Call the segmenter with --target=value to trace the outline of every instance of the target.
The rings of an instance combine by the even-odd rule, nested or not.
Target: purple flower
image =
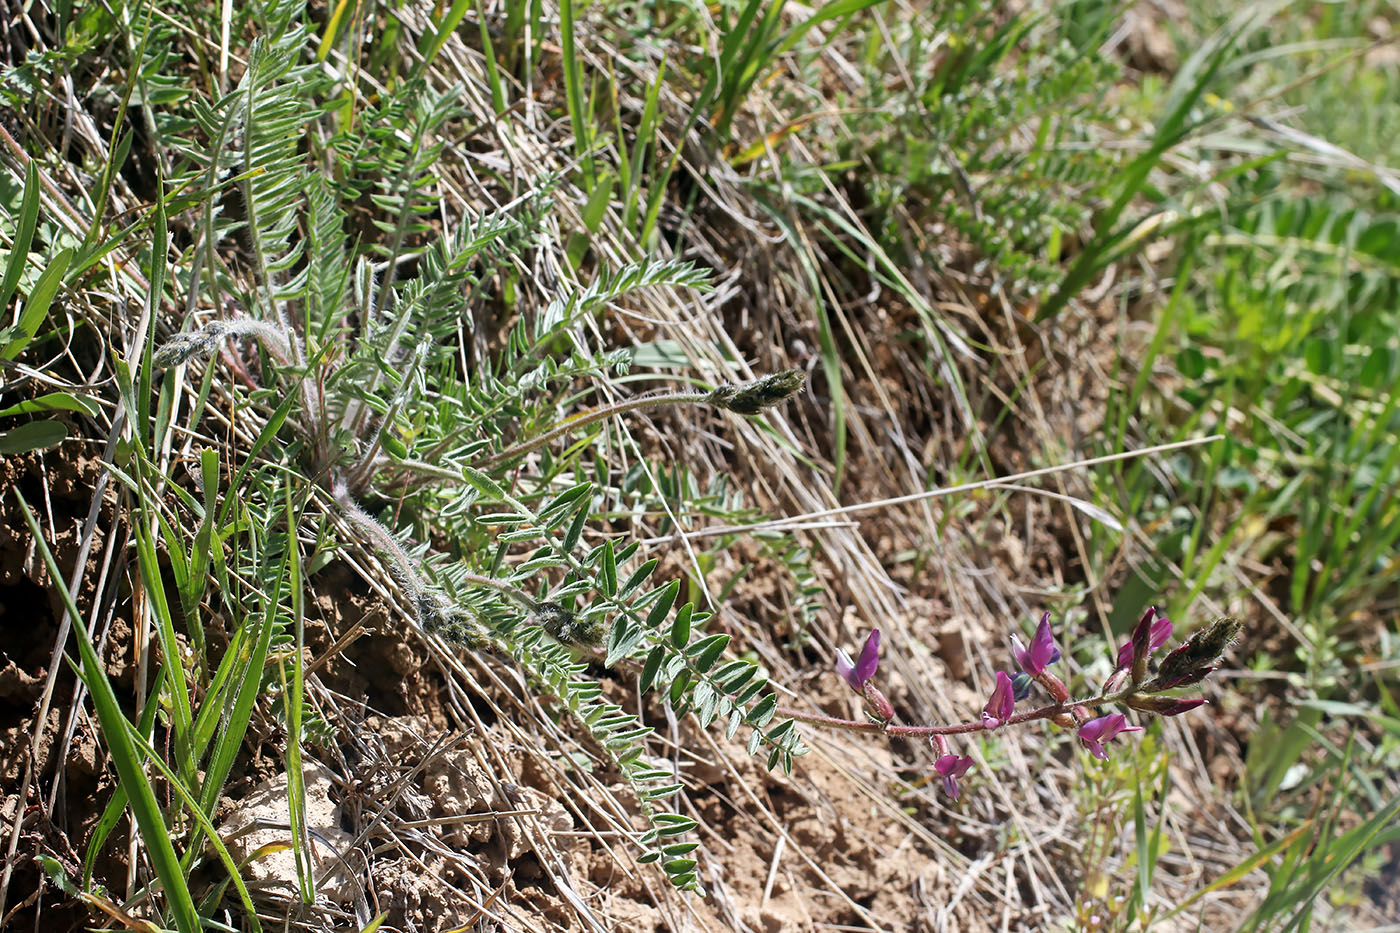
[[[1003,724],[1013,713],[1015,701],[1014,688],[1011,678],[1005,672],[996,672],[996,684],[982,714],[982,722],[985,729],[994,730]]]
[[[1013,653],[1017,662],[1023,671],[1032,677],[1036,677],[1043,673],[1046,667],[1058,661],[1061,655],[1055,644],[1050,625],[1050,612],[1046,611],[1043,615],[1029,648],[1025,647],[1017,635],[1012,635]]]
[[[1125,716],[1121,713],[1112,713],[1086,722],[1078,729],[1078,737],[1087,750],[1097,758],[1107,761],[1108,753],[1102,744],[1125,732],[1142,731],[1141,727],[1127,725]]]
[[[1142,648],[1144,658],[1162,646],[1171,636],[1174,627],[1168,618],[1160,615],[1155,607],[1149,607],[1135,627],[1131,639],[1120,648],[1117,658],[1116,670],[1125,670],[1133,666],[1134,661],[1138,655],[1138,647]]]
[[[970,756],[959,756],[950,753],[939,757],[934,764],[935,771],[942,776],[944,790],[954,800],[958,799],[959,793],[957,778],[962,777],[974,762]]]
[[[866,639],[858,661],[853,663],[845,651],[839,650],[836,668],[839,675],[858,693],[863,693],[865,685],[874,675],[878,667],[879,659],[880,629],[873,629]]]

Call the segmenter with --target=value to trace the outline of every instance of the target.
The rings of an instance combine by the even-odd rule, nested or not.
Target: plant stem
[[[502,451],[479,460],[474,466],[478,469],[485,470],[534,451],[551,443],[570,432],[609,418],[644,408],[670,404],[693,404],[706,402],[712,394],[707,392],[695,393],[672,392],[647,395],[587,410],[567,418],[542,434]]]
[[[415,562],[385,527],[361,508],[351,497],[344,483],[338,481],[333,487],[332,496],[340,506],[345,517],[354,527],[389,559],[390,567],[416,605],[423,599],[426,591],[425,586],[415,567]]]
[[[945,725],[895,725],[870,721],[854,720],[804,712],[789,707],[778,707],[775,715],[814,725],[859,732],[906,737],[927,737],[937,735],[955,735],[989,730],[981,721],[963,722]],[[1002,726],[1047,719],[1078,706],[1095,706],[1118,701],[1126,692],[1103,694],[1081,700],[1072,699],[1016,714],[1002,721]]]
[[[481,586],[493,589],[533,611],[537,611],[541,607],[539,603],[522,590],[503,581],[470,572],[462,573],[462,581],[476,586]]]

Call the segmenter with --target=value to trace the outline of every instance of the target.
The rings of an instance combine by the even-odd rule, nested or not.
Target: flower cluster
[[[1118,652],[1115,670],[1100,694],[1081,700],[1071,700],[1067,686],[1048,669],[1062,659],[1056,644],[1049,611],[1043,614],[1028,646],[1016,634],[1011,635],[1012,654],[1020,670],[1014,675],[998,671],[979,721],[939,726],[896,725],[894,707],[873,681],[879,669],[880,630],[871,630],[856,662],[843,651],[837,651],[836,671],[861,698],[870,721],[841,720],[786,711],[792,717],[814,723],[867,731],[873,729],[892,735],[928,737],[935,752],[934,772],[950,799],[958,799],[959,781],[973,765],[973,759],[951,751],[947,736],[993,730],[1045,719],[1065,728],[1074,728],[1079,742],[1092,757],[1107,760],[1106,743],[1123,734],[1142,731],[1142,727],[1130,724],[1123,711],[1094,716],[1092,707],[1118,705],[1153,715],[1174,716],[1200,707],[1206,700],[1162,695],[1166,691],[1195,684],[1215,670],[1218,660],[1236,638],[1242,625],[1236,620],[1223,617],[1200,629],[1163,659],[1153,679],[1148,680],[1150,657],[1171,639],[1174,625],[1154,607],[1149,607],[1135,626],[1130,639]],[[1028,698],[1033,684],[1039,685],[1052,699],[1048,705],[1018,713],[1015,704]]]

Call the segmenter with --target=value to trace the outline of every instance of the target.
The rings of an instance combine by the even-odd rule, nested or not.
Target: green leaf
[[[666,656],[665,646],[657,645],[651,649],[645,662],[639,681],[639,690],[644,693],[651,689],[657,675]]]
[[[730,642],[731,636],[725,633],[716,633],[696,642],[686,649],[686,653],[693,659],[694,666],[702,672],[708,672],[715,664]]]
[[[1192,894],[1170,911],[1158,919],[1165,921],[1185,910],[1203,897],[1241,880],[1258,868],[1272,861],[1275,855],[1287,848],[1313,828],[1313,821],[1309,820],[1296,829],[1268,846],[1251,855],[1204,887]]]
[[[691,623],[693,612],[693,603],[687,603],[679,611],[672,625],[670,633],[670,639],[672,646],[679,650],[684,650],[689,640],[691,629]]]
[[[507,495],[504,489],[485,473],[468,466],[462,466],[463,479],[481,494],[486,499],[497,502],[506,501]]]
[[[123,816],[127,803],[126,791],[119,785],[113,789],[113,795],[94,829],[88,842],[83,865],[83,887],[90,887],[96,860],[106,840]],[[159,697],[164,685],[166,669],[162,667],[157,671],[148,693],[148,699],[142,710],[137,729],[138,734],[149,741],[160,705],[154,698]]]
[[[654,558],[645,562],[635,571],[629,577],[619,593],[619,598],[625,599],[648,578],[655,569],[658,563],[658,559]]]
[[[653,630],[658,629],[665,620],[674,604],[680,588],[680,579],[673,580],[663,588],[657,602],[650,611],[646,620],[647,627]]]
[[[44,394],[33,399],[20,402],[0,411],[0,418],[43,411],[65,410],[82,412],[91,416],[96,416],[101,408],[89,397],[60,392]]]
[[[777,705],[777,696],[771,693],[766,695],[750,709],[745,719],[750,725],[761,728],[771,721],[776,711]]]
[[[678,707],[691,682],[691,674],[687,671],[681,671],[672,682],[669,692],[669,700],[673,707]]]
[[[659,813],[654,816],[652,822],[656,825],[658,835],[663,837],[678,836],[695,829],[699,824],[693,819],[679,814],[667,813]]]
[[[664,799],[666,797],[672,796],[682,790],[684,785],[680,783],[673,783],[653,788],[649,788],[642,792],[641,796],[645,799],[650,800]]]
[[[695,715],[700,722],[702,728],[708,728],[715,718],[718,712],[719,698],[710,684],[702,681],[696,684],[692,697]]]
[[[454,0],[453,4],[434,28],[431,39],[426,32],[418,47],[423,59],[420,67],[426,68],[436,57],[445,43],[462,20],[472,0]]]
[[[728,665],[715,675],[716,681],[728,692],[735,693],[745,686],[758,672],[758,666],[748,661],[740,660]]]
[[[565,536],[562,547],[565,552],[572,553],[577,545],[586,526],[589,515],[589,509],[586,504],[580,507]]]
[[[40,204],[40,181],[37,163],[31,159],[26,168],[25,183],[21,207],[10,253],[3,278],[0,282],[0,312],[4,312],[19,283],[28,255],[36,227]]]
[[[22,425],[0,435],[0,455],[11,455],[55,446],[67,438],[67,427],[62,422],[41,420]]]
[[[0,351],[0,360],[13,360],[33,340],[48,312],[49,307],[73,256],[72,248],[65,248],[55,255],[39,278],[26,300],[18,323],[23,335],[8,341]]]
[[[614,624],[610,639],[610,645],[604,664],[608,666],[613,666],[623,658],[628,656],[645,635],[644,630],[624,617],[619,617]]]
[[[602,592],[610,598],[615,596],[617,592],[617,578],[616,559],[614,551],[613,541],[609,538],[603,546],[600,582]]]
[[[170,906],[176,928],[182,933],[202,933],[202,926],[180,864],[174,852],[170,832],[130,732],[131,725],[122,712],[117,697],[80,614],[66,586],[58,586],[58,590],[70,619],[81,659],[82,677],[88,689],[101,731],[122,787],[126,790],[134,819],[166,900]],[[15,494],[31,534],[52,580],[64,580],[36,518],[16,489]]]

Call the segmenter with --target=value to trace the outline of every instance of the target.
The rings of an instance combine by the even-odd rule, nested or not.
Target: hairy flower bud
[[[604,632],[600,622],[581,619],[574,613],[557,603],[547,602],[537,604],[533,611],[536,622],[557,640],[565,644],[596,647],[602,643]]]
[[[157,367],[166,368],[183,363],[197,356],[206,356],[213,352],[220,339],[229,336],[255,338],[281,365],[289,365],[292,359],[290,336],[283,328],[261,321],[245,318],[226,321],[212,321],[197,331],[179,334],[169,340],[154,353],[153,362]]]
[[[185,362],[197,356],[205,356],[212,352],[218,340],[227,333],[227,327],[223,322],[213,321],[197,331],[177,334],[155,351],[153,358],[154,365],[160,368],[168,368]]]
[[[746,416],[753,416],[781,403],[799,392],[805,381],[805,376],[801,370],[789,369],[742,384],[722,384],[716,387],[705,400],[717,407]]]
[[[1185,672],[1169,677],[1159,676],[1141,688],[1148,692],[1157,693],[1181,687],[1191,686],[1202,681],[1205,677],[1214,672],[1217,668],[1213,666],[1208,666]]]
[[[445,640],[466,645],[477,649],[487,643],[480,627],[468,613],[439,593],[425,590],[414,595],[414,609],[420,625],[427,633],[439,636]]]

